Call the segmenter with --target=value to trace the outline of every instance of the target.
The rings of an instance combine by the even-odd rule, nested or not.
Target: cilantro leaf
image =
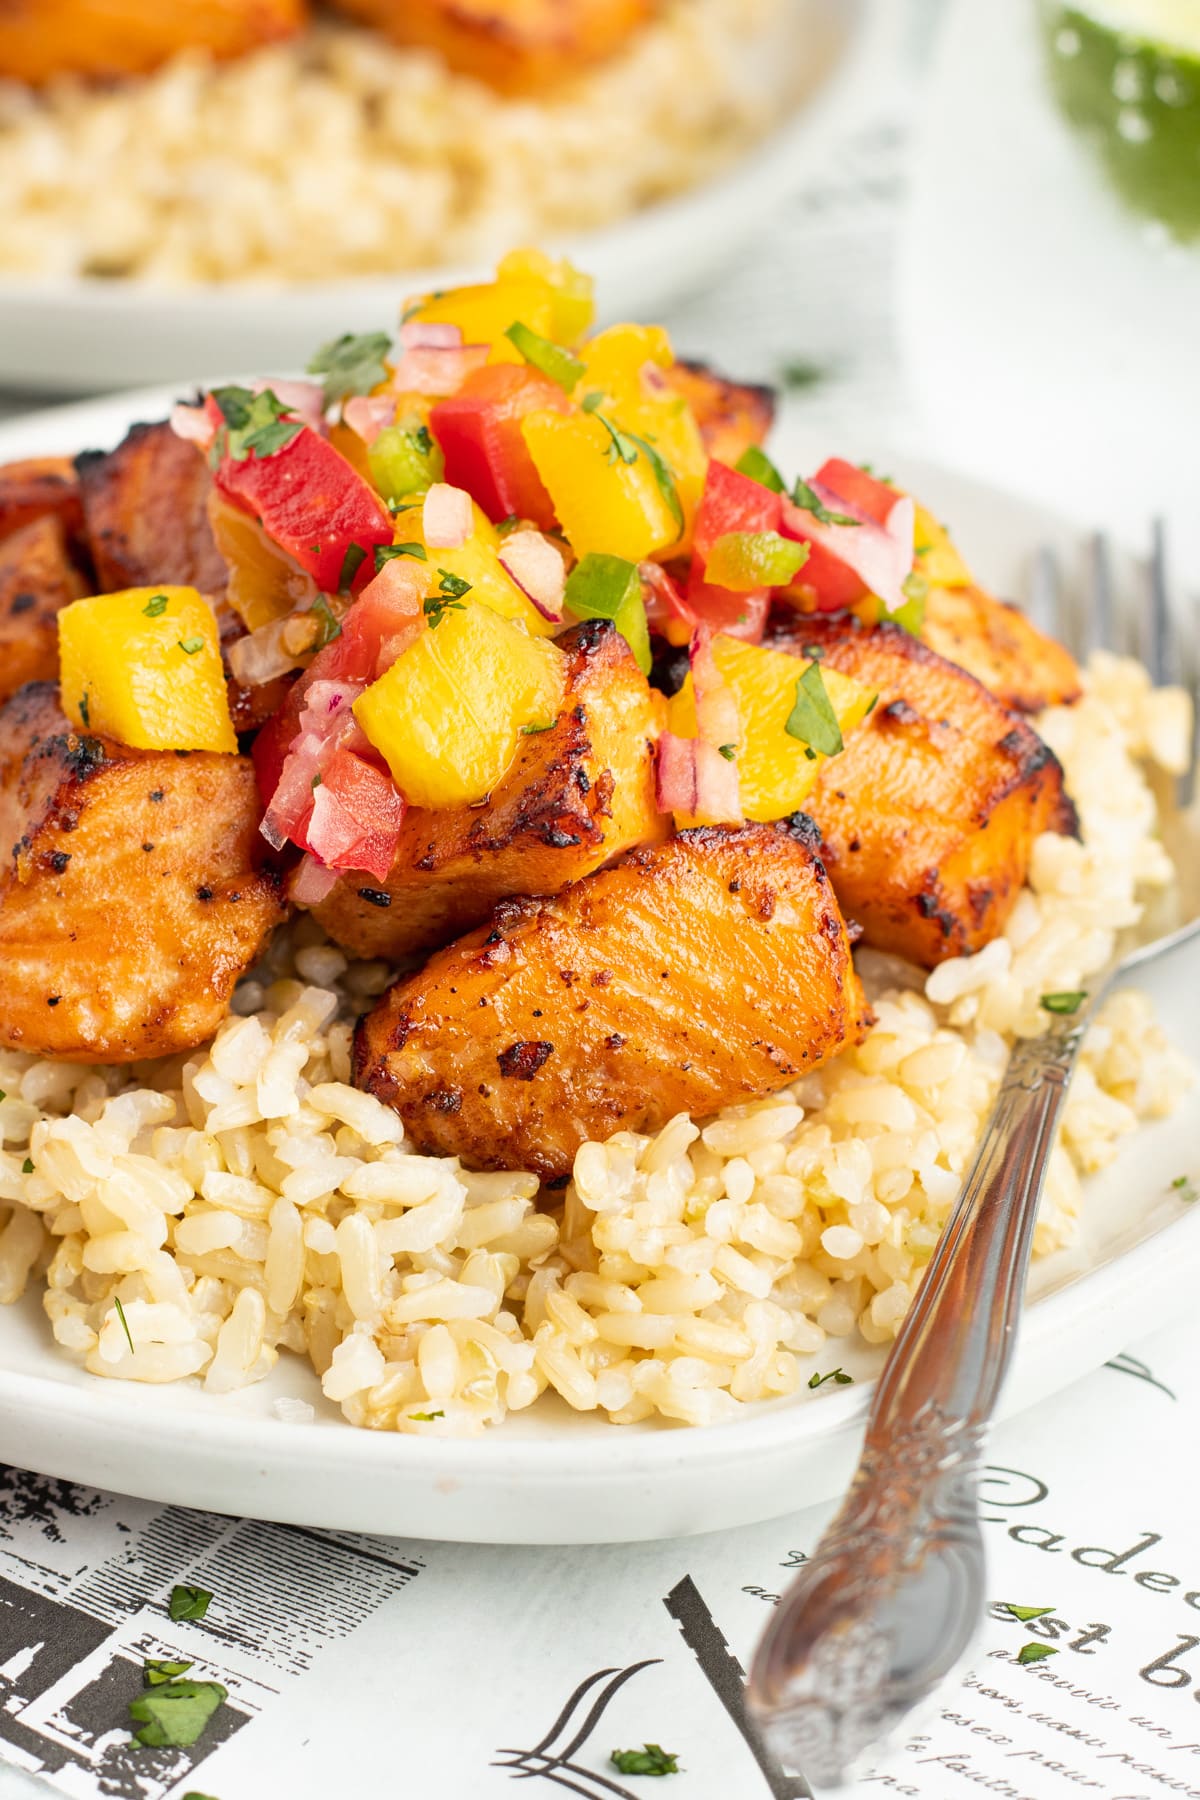
[[[658,452],[646,439],[632,434],[626,434],[631,442],[644,454],[651,468],[660,492],[670,511],[677,529],[676,538],[682,536],[685,521],[683,509],[670,467]]]
[[[470,591],[473,584],[465,579],[440,567],[437,572],[440,578],[439,583],[439,593],[457,601]]]
[[[147,1686],[154,1687],[173,1681],[184,1675],[194,1666],[192,1661],[169,1661],[157,1659],[147,1659],[143,1666],[143,1679]]]
[[[223,448],[234,461],[246,460],[252,451],[260,458],[269,457],[285,447],[305,428],[302,420],[285,417],[290,410],[269,387],[256,394],[244,387],[227,386],[212,390],[211,396],[220,410],[226,426],[226,437]]]
[[[310,610],[312,615],[320,621],[320,628],[312,647],[319,650],[337,639],[341,635],[342,625],[331,608],[328,598],[323,594],[319,593]]]
[[[734,466],[735,471],[742,474],[777,493],[782,493],[786,490],[783,478],[775,465],[758,446],[752,445],[746,449]]]
[[[795,358],[785,363],[780,370],[780,377],[785,387],[792,390],[800,390],[817,386],[827,379],[830,373],[829,368],[810,359],[804,358]]]
[[[387,561],[400,557],[409,557],[422,561],[428,561],[425,547],[418,541],[375,546],[374,557],[376,572],[380,572]]]
[[[345,551],[338,582],[339,592],[349,592],[356,576],[367,554],[366,550],[356,542],[352,541]]]
[[[134,1734],[137,1741],[148,1747],[189,1747],[198,1740],[210,1720],[227,1696],[227,1690],[220,1682],[175,1680],[145,1691],[129,1704],[130,1715],[143,1728]]]
[[[443,1408],[433,1411],[419,1411],[410,1413],[407,1417],[417,1422],[428,1422],[445,1416]]]
[[[196,654],[204,648],[204,639],[200,636],[193,636],[178,640],[179,648],[186,654],[190,656]]]
[[[1022,1646],[1017,1658],[1019,1664],[1027,1666],[1041,1661],[1058,1653],[1057,1647],[1043,1642],[1031,1641]]]
[[[552,730],[557,723],[557,719],[530,721],[520,727],[520,735],[537,735]]]
[[[793,488],[791,497],[795,505],[802,510],[809,512],[820,523],[852,527],[860,526],[861,521],[847,514],[832,511],[823,504],[813,488],[801,478],[797,478]]]
[[[350,395],[366,394],[386,379],[387,372],[384,359],[391,347],[391,336],[384,331],[362,334],[346,333],[320,346],[307,365],[306,373],[324,375],[323,398],[326,407]]]
[[[168,1607],[169,1617],[174,1621],[204,1619],[213,1597],[211,1593],[198,1586],[180,1584],[173,1587]]]
[[[1001,1603],[1009,1614],[1015,1619],[1021,1622],[1028,1622],[1047,1615],[1054,1611],[1053,1606],[1039,1607],[1018,1606],[1012,1603]]]
[[[827,693],[820,665],[814,662],[807,667],[797,682],[795,703],[784,727],[786,733],[808,745],[812,750],[830,756],[838,754],[844,747],[842,732]]]
[[[34,1171],[34,1165],[32,1159],[27,1156],[24,1160],[21,1166],[21,1172],[24,1174],[32,1174]]]
[[[815,1372],[810,1376],[807,1386],[811,1389],[818,1389],[827,1382],[832,1381],[837,1385],[847,1385],[852,1383],[853,1377],[845,1373],[841,1366],[822,1375]]]
[[[1042,995],[1039,1003],[1043,1010],[1056,1014],[1070,1016],[1076,1014],[1087,997],[1087,990],[1049,993]]]
[[[153,596],[142,609],[143,614],[150,618],[157,618],[165,612],[169,603],[167,595],[160,593]]]
[[[114,1305],[129,1346],[131,1354],[135,1354],[135,1347],[122,1303],[119,1296],[114,1296]]]
[[[613,1750],[610,1760],[620,1773],[630,1775],[635,1774],[663,1776],[680,1772],[676,1753],[667,1753],[656,1743],[646,1743],[641,1750]]]
[[[554,381],[569,395],[574,389],[585,371],[585,365],[566,349],[534,331],[518,319],[506,329],[505,335],[519,352],[526,363]]]
[[[437,629],[448,610],[464,610],[461,597],[471,590],[471,583],[439,567],[439,594],[426,598],[423,604],[423,612],[431,629]]]
[[[1200,1196],[1194,1182],[1186,1174],[1173,1179],[1170,1187],[1179,1194],[1180,1199],[1187,1203],[1194,1203]]]
[[[81,697],[79,703],[79,711],[82,722],[86,729],[90,724],[90,708],[89,697],[85,689]]]

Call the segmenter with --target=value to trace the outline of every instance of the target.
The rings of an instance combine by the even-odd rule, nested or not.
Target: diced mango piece
[[[916,504],[914,529],[915,569],[933,585],[952,587],[971,585],[973,577],[945,528],[921,504]]]
[[[462,329],[464,344],[490,344],[492,361],[522,362],[520,353],[505,336],[508,327],[518,320],[540,335],[552,338],[555,312],[554,293],[548,282],[540,277],[530,277],[459,287],[426,297],[409,318],[422,323],[451,323]]]
[[[618,325],[599,333],[578,352],[586,368],[575,392],[577,400],[597,390],[607,397],[603,408],[621,429],[648,441],[670,470],[685,516],[684,532],[668,547],[672,557],[690,552],[692,526],[704,485],[708,457],[691,406],[673,389],[655,384],[654,370],[671,368],[675,359],[668,335],[660,326]]]
[[[427,562],[432,573],[439,570],[468,582],[471,590],[470,598],[481,603],[500,615],[522,626],[533,636],[550,636],[560,628],[556,622],[545,618],[511,579],[499,561],[500,536],[496,528],[477,505],[473,505],[473,531],[464,544],[458,549],[427,548]],[[421,505],[416,505],[399,512],[395,521],[395,542],[424,543]]]
[[[742,806],[747,819],[766,822],[786,816],[802,805],[827,757],[807,754],[808,746],[784,729],[796,703],[797,682],[809,665],[793,655],[719,634],[712,642],[717,669],[736,700],[741,736],[736,755]],[[825,691],[845,737],[871,710],[875,695],[869,687],[828,667],[821,666]],[[668,729],[681,737],[696,736],[697,725],[691,674],[669,704]]]
[[[447,609],[354,704],[355,716],[370,741],[385,758],[395,782],[411,804],[435,809],[475,804],[485,799],[500,782],[515,756],[523,725],[543,726],[556,718],[564,697],[566,663],[562,652],[548,640],[532,637],[488,607],[467,602]]]
[[[524,248],[509,252],[497,267],[497,279],[503,283],[533,278],[547,282],[552,290],[553,324],[550,334],[557,342],[573,346],[591,326],[594,316],[594,285],[591,277],[578,269],[565,258],[555,259],[538,249]]]
[[[631,445],[632,461],[616,453],[611,435],[597,415],[580,412],[565,414],[546,411],[530,414],[521,427],[540,478],[550,494],[558,520],[577,555],[603,551],[635,563],[680,543],[680,528],[646,455]]]
[[[214,487],[208,499],[208,514],[216,544],[230,571],[225,597],[251,632],[302,607],[310,606],[318,591],[315,580],[271,540],[257,521],[222,497]]]
[[[237,743],[229,711],[216,620],[211,608],[195,588],[174,586],[136,588],[76,601],[59,613],[61,702],[64,713],[79,729],[97,732],[137,749],[237,751]]]

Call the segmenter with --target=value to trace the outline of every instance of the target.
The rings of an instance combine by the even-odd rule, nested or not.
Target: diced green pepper
[[[784,537],[775,531],[753,533],[743,532],[727,533],[717,539],[707,557],[704,577],[709,583],[737,592],[750,592],[760,588],[785,586],[793,579],[808,557],[809,545]]]
[[[640,575],[636,564],[606,553],[590,552],[581,559],[567,580],[564,605],[579,619],[598,618],[610,620],[627,643],[643,673],[649,675],[651,664],[650,642]]]
[[[411,494],[420,493],[444,478],[444,460],[440,447],[435,443],[426,427],[418,420],[383,427],[367,451],[372,481],[382,497],[390,503]]]

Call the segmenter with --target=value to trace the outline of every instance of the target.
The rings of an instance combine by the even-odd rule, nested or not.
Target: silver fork
[[[1077,1053],[1095,1008],[1118,975],[1174,949],[1200,931],[1196,899],[1188,895],[1188,924],[1156,938],[1148,925],[1096,979],[1074,1013],[1050,1015],[1041,1035],[1017,1043],[972,1168],[874,1392],[861,1460],[845,1501],[811,1558],[784,1597],[760,1643],[747,1687],[749,1704],[778,1760],[817,1783],[840,1787],[860,1755],[894,1730],[961,1663],[975,1640],[985,1598],[985,1566],[976,1490],[987,1431],[1014,1349],[1036,1215],[1052,1143]],[[1135,616],[1118,608],[1108,545],[1096,538],[1091,547],[1090,605],[1070,630],[1053,560],[1044,552],[1037,563],[1044,624],[1057,629],[1080,651],[1123,642]],[[1168,598],[1164,531],[1156,525],[1149,569],[1151,595],[1143,653],[1157,680],[1186,673],[1174,660],[1177,639],[1195,699],[1200,631],[1179,632]]]

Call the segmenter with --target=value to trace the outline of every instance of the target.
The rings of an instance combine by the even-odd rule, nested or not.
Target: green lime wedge
[[[1138,211],[1162,223],[1176,238],[1186,241],[1200,238],[1200,0],[1041,0],[1041,15],[1051,79],[1063,112],[1091,141],[1119,194]]]

